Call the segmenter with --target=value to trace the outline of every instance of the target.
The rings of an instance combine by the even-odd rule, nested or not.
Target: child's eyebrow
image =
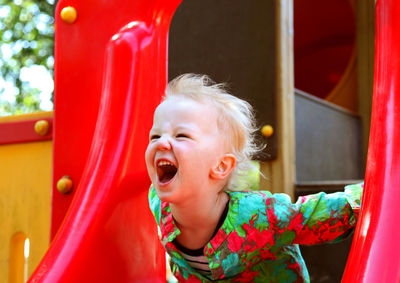
[[[199,127],[194,123],[190,123],[186,125],[179,125],[175,127],[175,130],[178,131],[182,131],[191,132]]]
[[[174,129],[179,130],[190,130],[190,127],[186,126],[178,126]]]

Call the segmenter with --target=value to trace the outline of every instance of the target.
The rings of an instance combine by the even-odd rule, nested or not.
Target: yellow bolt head
[[[67,23],[71,24],[75,22],[77,18],[77,12],[75,8],[71,6],[67,6],[62,9],[60,14],[63,21],[67,22]]]
[[[35,131],[38,135],[43,136],[47,135],[49,131],[49,122],[45,120],[40,120],[35,123],[34,128]]]
[[[261,130],[262,135],[267,138],[271,137],[273,135],[274,131],[273,127],[270,125],[264,125]]]
[[[57,183],[57,189],[59,192],[63,194],[67,194],[71,192],[72,190],[73,184],[71,179],[67,176],[63,176]]]

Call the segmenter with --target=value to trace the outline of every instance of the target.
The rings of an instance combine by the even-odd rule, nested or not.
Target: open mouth
[[[177,172],[177,168],[175,165],[168,161],[162,160],[164,161],[159,161],[157,165],[157,173],[159,181],[161,184],[165,184],[172,180],[176,174]]]

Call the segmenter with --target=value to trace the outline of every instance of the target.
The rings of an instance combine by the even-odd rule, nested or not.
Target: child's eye
[[[183,133],[180,133],[175,136],[178,138],[189,138],[189,136],[188,135]]]
[[[150,138],[150,140],[155,140],[160,138],[160,135],[151,135]]]

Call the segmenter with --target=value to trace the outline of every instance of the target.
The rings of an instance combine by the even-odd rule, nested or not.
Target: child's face
[[[215,107],[188,99],[172,97],[166,100],[157,107],[154,116],[153,126],[150,132],[150,139],[145,156],[148,173],[160,199],[165,201],[177,203],[189,198],[204,196],[205,185],[210,179],[210,171],[217,166],[221,157],[226,151],[226,145],[217,125],[217,112]]]

